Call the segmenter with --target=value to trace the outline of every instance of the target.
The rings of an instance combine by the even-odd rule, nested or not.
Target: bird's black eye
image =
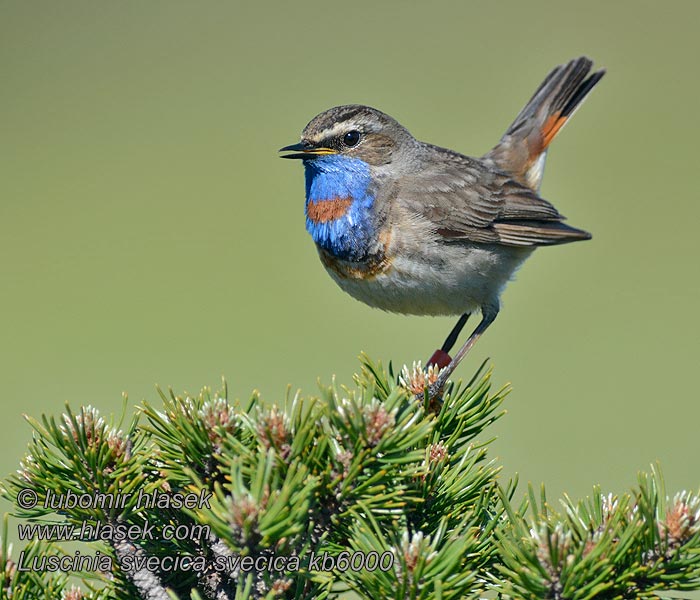
[[[343,142],[345,146],[350,147],[356,146],[360,140],[360,136],[361,136],[360,132],[356,130],[353,130],[346,133],[343,138]]]

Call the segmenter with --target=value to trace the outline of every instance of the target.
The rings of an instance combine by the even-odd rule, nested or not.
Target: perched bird
[[[549,144],[604,74],[604,69],[591,74],[592,62],[584,56],[552,70],[495,147],[480,159],[416,140],[408,130],[387,114],[362,104],[333,107],[313,118],[303,130],[300,143],[281,148],[282,158],[301,159],[305,168],[306,194],[306,228],[315,242],[322,264],[344,291],[371,306],[398,313],[422,315],[462,315],[444,343],[428,362],[444,367],[430,391],[431,398],[439,393],[448,377],[499,313],[499,297],[508,280],[536,247],[591,239],[590,233],[568,226],[556,208],[538,194]],[[481,311],[481,321],[453,359],[448,356],[471,312]]]

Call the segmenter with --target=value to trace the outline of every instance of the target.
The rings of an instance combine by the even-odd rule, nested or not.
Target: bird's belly
[[[355,298],[371,306],[392,312],[421,315],[454,315],[473,312],[482,306],[496,303],[503,288],[514,272],[533,250],[526,248],[518,248],[481,244],[430,244],[410,252],[387,253],[374,263],[351,263],[340,260],[320,250],[321,259],[328,272],[341,288]]]

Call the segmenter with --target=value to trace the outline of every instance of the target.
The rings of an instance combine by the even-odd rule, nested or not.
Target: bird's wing
[[[408,210],[428,220],[434,225],[436,233],[447,241],[461,240],[482,243],[498,243],[510,246],[533,246],[558,244],[590,238],[590,234],[564,224],[564,218],[553,206],[530,189],[512,179],[506,174],[485,165],[480,161],[437,147],[425,145],[429,158],[410,175],[402,177],[396,195],[397,201]]]

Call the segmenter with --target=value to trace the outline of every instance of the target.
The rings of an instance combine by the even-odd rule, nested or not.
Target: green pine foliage
[[[55,599],[68,600],[214,600],[335,598],[349,591],[362,598],[440,599],[477,598],[526,599],[609,599],[658,598],[660,592],[700,589],[700,495],[684,492],[668,498],[658,469],[640,477],[637,489],[619,497],[595,492],[578,503],[567,497],[555,506],[531,488],[522,500],[515,501],[516,483],[501,481],[498,466],[488,455],[490,425],[501,416],[506,389],[491,391],[490,372],[479,371],[467,385],[448,384],[441,404],[426,405],[425,390],[436,374],[416,366],[399,376],[364,357],[353,387],[327,386],[313,399],[289,393],[283,403],[265,406],[256,395],[244,403],[228,400],[226,387],[215,393],[206,388],[197,396],[161,393],[161,404],[144,403],[128,425],[105,420],[94,408],[69,409],[60,417],[27,418],[34,431],[26,458],[2,486],[2,495],[16,503],[14,514],[35,538],[19,552],[10,552],[6,517],[0,552],[0,597],[15,600]],[[36,493],[35,503],[18,500],[27,489]]]

